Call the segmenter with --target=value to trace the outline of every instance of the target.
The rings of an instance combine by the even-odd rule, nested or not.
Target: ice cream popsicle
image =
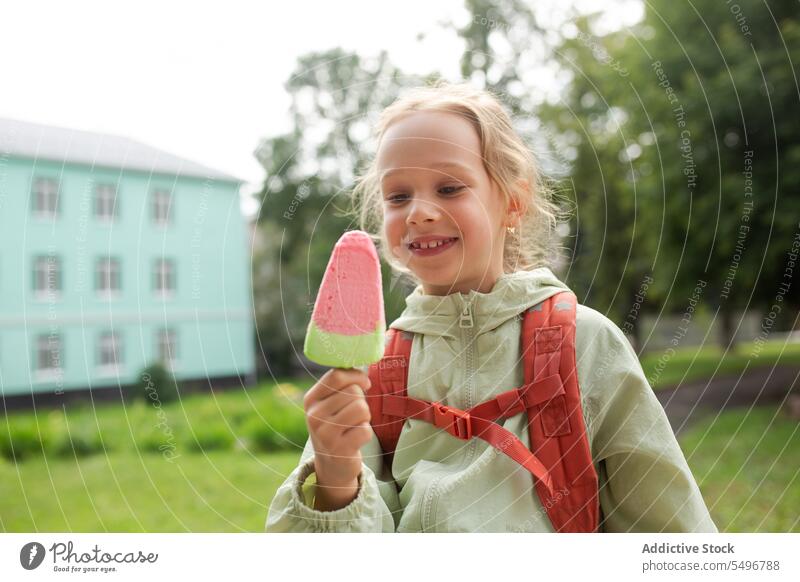
[[[307,357],[318,364],[339,368],[350,368],[372,364],[382,359],[384,347],[385,322],[380,265],[375,246],[367,233],[356,230],[346,232],[336,243],[328,264],[317,296],[305,339],[304,352]]]

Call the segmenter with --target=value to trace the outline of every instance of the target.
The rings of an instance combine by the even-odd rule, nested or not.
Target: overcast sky
[[[263,171],[251,155],[261,138],[286,130],[288,100],[283,85],[300,54],[340,46],[366,55],[387,49],[393,62],[406,72],[423,73],[438,70],[449,78],[457,79],[462,44],[454,33],[446,31],[437,23],[445,20],[466,21],[463,0],[419,0],[359,2],[352,0],[301,2],[227,2],[221,3],[136,1],[123,6],[112,2],[56,2],[29,1],[6,4],[0,24],[0,52],[3,56],[0,116],[73,128],[127,136],[240,177],[255,188],[263,179]],[[605,0],[613,18],[630,18],[630,9],[621,8],[631,0]],[[429,33],[423,42],[417,42],[418,33]],[[537,0],[537,7],[553,1]]]

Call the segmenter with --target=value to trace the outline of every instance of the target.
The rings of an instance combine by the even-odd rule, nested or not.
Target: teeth
[[[454,239],[444,239],[446,240],[432,241],[428,242],[412,243],[412,248],[422,249],[435,248],[441,246],[447,242],[448,242]]]

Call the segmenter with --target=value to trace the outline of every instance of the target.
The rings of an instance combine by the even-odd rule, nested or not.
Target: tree
[[[640,313],[647,308],[648,293],[657,255],[657,227],[652,213],[644,212],[638,179],[641,172],[633,165],[641,150],[627,128],[628,114],[622,105],[631,72],[610,54],[624,50],[625,38],[620,34],[609,34],[602,37],[593,34],[591,24],[596,16],[590,15],[576,19],[574,36],[562,39],[554,54],[555,59],[569,75],[560,102],[543,104],[538,111],[554,149],[561,152],[567,161],[565,188],[574,203],[575,212],[571,219],[570,230],[575,236],[568,282],[585,303],[606,314],[632,336],[635,344],[640,347],[643,342],[640,336]]]
[[[792,2],[777,2],[768,7],[760,2],[717,3],[705,0],[687,5],[661,0],[647,2],[644,20],[630,29],[601,35],[593,32],[593,17],[583,18],[557,51],[565,68],[572,71],[564,102],[544,113],[564,144],[576,150],[570,172],[582,216],[586,208],[592,215],[578,237],[589,244],[587,264],[604,263],[597,245],[614,248],[627,237],[635,257],[647,252],[652,262],[649,268],[626,269],[620,279],[629,296],[642,272],[654,272],[649,301],[661,303],[667,311],[689,314],[692,298],[700,287],[702,300],[722,317],[722,346],[734,346],[734,315],[739,309],[768,309],[778,298],[797,309],[798,284],[781,296],[779,286],[786,273],[788,249],[797,232],[800,200],[789,194],[796,189],[800,143],[797,124],[782,112],[791,111],[800,95],[792,62],[798,62],[798,20]],[[612,187],[608,201],[617,205],[601,224],[595,224],[600,178]],[[581,243],[576,261],[578,267],[586,247]],[[614,265],[598,266],[598,270],[615,273]],[[747,29],[737,10],[746,15]]]
[[[707,281],[704,300],[722,319],[722,347],[735,346],[735,315],[739,310],[768,309],[775,303],[785,272],[787,250],[799,227],[800,199],[791,193],[797,189],[800,127],[784,113],[795,109],[799,97],[796,64],[800,58],[799,27],[795,4],[787,1],[766,4],[752,0],[729,4],[706,0],[692,4],[690,11],[674,2],[659,0],[649,3],[639,30],[648,36],[641,51],[629,51],[627,59],[642,75],[634,81],[638,98],[632,90],[627,98],[633,134],[650,135],[639,164],[663,164],[664,171],[643,178],[643,190],[663,193],[665,227],[661,282],[674,274],[676,283],[667,303],[682,310],[698,281]],[[796,309],[799,296],[797,283],[784,299]],[[655,120],[652,130],[644,120],[647,112]],[[663,177],[665,189],[657,182]]]

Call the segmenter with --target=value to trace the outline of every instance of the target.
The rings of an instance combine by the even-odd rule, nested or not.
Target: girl
[[[540,179],[534,160],[496,97],[465,85],[443,85],[412,90],[384,111],[377,127],[378,150],[375,159],[356,187],[354,199],[363,230],[374,233],[383,257],[397,272],[417,283],[402,315],[389,326],[413,341],[407,376],[407,396],[465,410],[524,383],[520,341],[522,314],[568,288],[547,268],[556,247],[557,210]],[[275,494],[266,523],[267,531],[404,532],[554,532],[529,470],[480,438],[461,439],[429,422],[411,418],[404,423],[393,457],[387,463],[370,423],[370,412],[364,393],[372,384],[365,370],[328,370],[305,396],[305,407],[310,436],[298,466]],[[621,330],[597,311],[579,304],[576,309],[574,351],[585,435],[596,475],[600,532],[713,532],[717,531],[663,411],[646,380],[636,356]],[[527,444],[529,427],[525,413],[501,420],[502,427]]]

